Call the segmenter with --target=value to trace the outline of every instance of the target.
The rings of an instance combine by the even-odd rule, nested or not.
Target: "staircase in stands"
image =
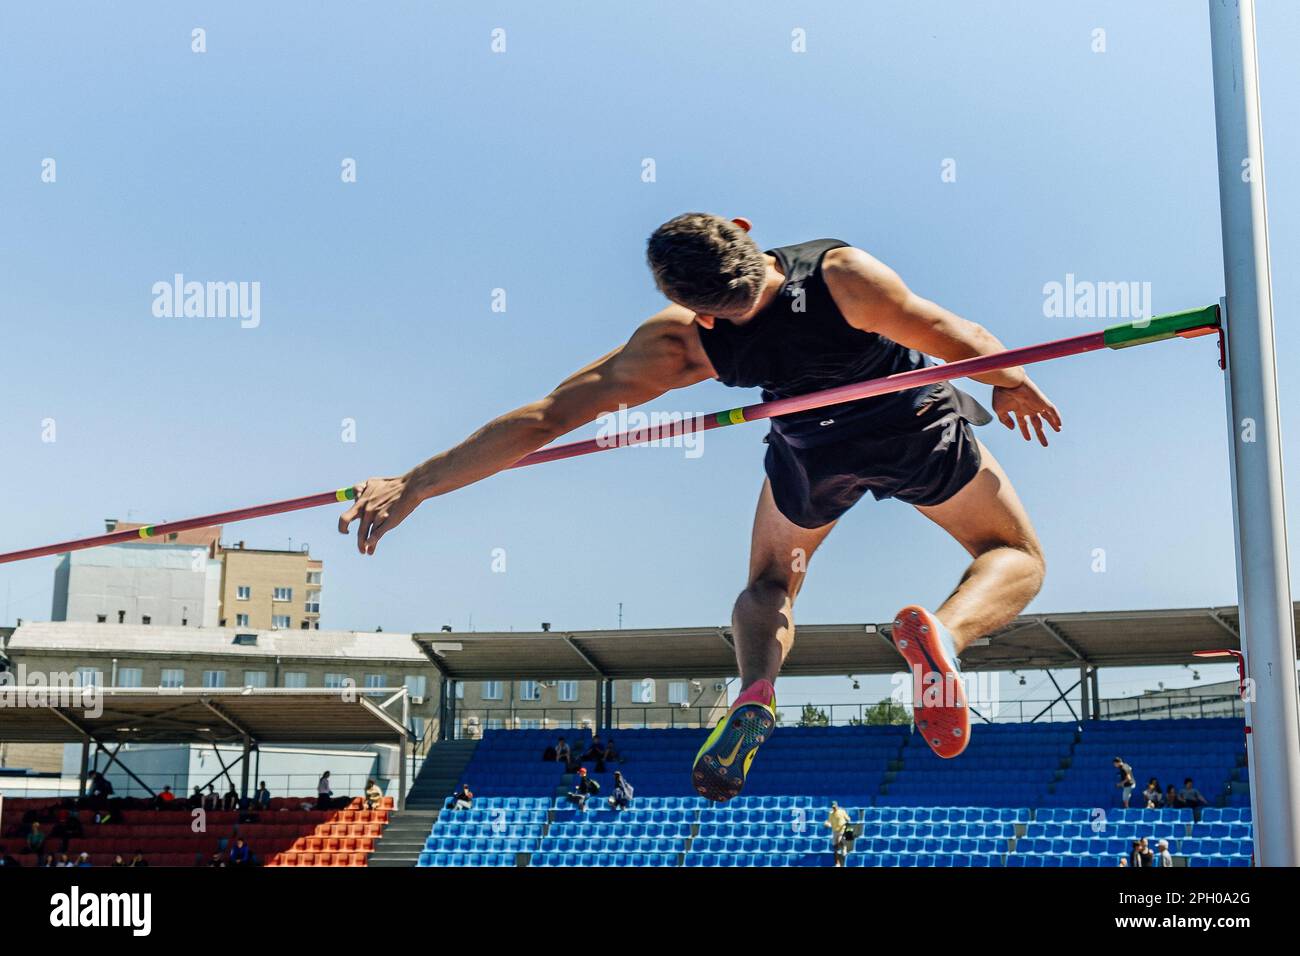
[[[391,815],[389,823],[368,861],[370,867],[415,867],[426,840],[447,798],[460,783],[466,782],[461,778],[477,747],[476,740],[452,740],[433,744],[407,795],[405,809]]]

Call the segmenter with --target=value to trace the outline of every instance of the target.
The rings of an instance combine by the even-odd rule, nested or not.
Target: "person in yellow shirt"
[[[832,847],[835,857],[835,866],[839,867],[844,865],[847,849],[847,844],[844,837],[849,824],[849,815],[833,801],[831,805],[830,812],[824,826],[830,828],[832,833]]]

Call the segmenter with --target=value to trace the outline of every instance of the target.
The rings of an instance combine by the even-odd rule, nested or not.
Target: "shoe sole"
[[[932,675],[940,675],[944,698],[952,690],[953,706],[927,705],[923,697],[913,701],[913,717],[916,727],[932,750],[941,758],[950,759],[957,757],[966,749],[970,738],[970,720],[968,703],[960,675],[955,666],[947,657],[931,620],[931,615],[922,608],[910,606],[899,612],[891,633],[891,641],[910,666],[913,674],[921,673],[920,686],[926,692],[935,684]]]
[[[728,713],[721,733],[714,732],[716,737],[708,741],[697,756],[692,771],[692,780],[695,790],[707,799],[719,803],[728,801],[739,794],[744,786],[747,768],[755,751],[770,737],[775,727],[775,720],[770,708],[758,703],[745,703]]]

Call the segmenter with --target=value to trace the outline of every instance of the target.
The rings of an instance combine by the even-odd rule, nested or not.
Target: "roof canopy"
[[[414,640],[445,677],[458,680],[552,680],[673,678],[727,676],[736,672],[730,627],[636,630],[480,633],[416,633]],[[1084,663],[1099,667],[1191,664],[1194,650],[1239,649],[1237,607],[1028,615],[962,654],[964,671],[1018,670],[1077,667]],[[900,669],[900,659],[887,638],[891,623],[798,626],[796,641],[783,669],[783,676],[824,676],[892,673]]]
[[[46,689],[40,695],[33,687],[0,686],[0,734],[6,742],[45,743],[78,742],[88,737],[101,743],[202,743],[241,742],[246,734],[256,743],[362,744],[393,740],[403,733],[400,712],[395,718],[380,708],[386,699],[402,693],[401,689],[377,691],[383,696],[367,697],[355,690],[299,689],[93,689],[93,696],[82,696],[82,688]]]

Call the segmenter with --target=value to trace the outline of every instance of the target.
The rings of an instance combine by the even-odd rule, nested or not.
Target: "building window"
[[[76,676],[75,680],[76,686],[83,687],[99,687],[102,683],[102,672],[92,667],[78,667],[75,672]]]
[[[243,675],[243,686],[257,688],[266,688],[268,685],[268,673],[265,671],[245,671]]]
[[[272,629],[292,629],[291,619],[289,615],[272,615]]]
[[[96,614],[96,623],[106,623],[107,619],[107,614]]]
[[[529,701],[537,701],[541,700],[541,686],[537,681],[521,681],[519,684],[519,696],[520,700]]]
[[[423,740],[425,734],[426,718],[420,716],[412,715],[410,718],[410,725],[409,730],[412,737],[416,740]]]
[[[226,688],[226,670],[210,670],[203,672],[202,687],[211,689]]]
[[[117,686],[123,688],[139,688],[143,686],[143,672],[141,668],[131,667],[124,667],[118,669],[117,676]]]
[[[669,703],[681,705],[689,703],[688,690],[688,684],[684,681],[671,681],[668,687]]]
[[[282,602],[287,602],[292,601],[293,588],[287,587],[276,587],[273,591],[273,601]]]
[[[312,571],[308,571],[306,577],[306,583],[309,585],[320,585],[322,582],[322,572],[319,570],[314,570]]]
[[[246,585],[237,586],[236,593],[236,599],[242,601],[247,601],[251,599],[251,587]]]
[[[250,627],[249,619],[249,615],[245,613],[238,613],[236,616],[236,627]]]
[[[531,730],[543,729],[543,725],[541,719],[531,718],[521,718],[517,720],[518,729]]]
[[[141,623],[144,625],[151,625],[151,615],[142,615]]]
[[[578,681],[567,680],[565,681],[559,681],[557,685],[558,700],[562,702],[576,702],[578,699]]]
[[[487,681],[482,683],[482,689],[481,696],[483,700],[488,700],[497,701],[503,699],[503,690],[501,681]]]
[[[283,686],[286,688],[305,688],[308,686],[307,681],[307,674],[303,672],[286,672],[283,676]]]
[[[179,688],[183,687],[185,678],[183,669],[168,668],[164,668],[161,673],[160,683],[159,686],[163,688]]]
[[[499,718],[489,718],[486,722],[486,730],[501,730],[504,726],[503,720]]]
[[[368,689],[372,689],[385,688],[389,686],[387,676],[382,674],[366,674],[364,677],[364,686]]]
[[[655,702],[655,684],[653,679],[648,678],[641,681],[633,683],[631,688],[632,694],[632,702],[638,704],[651,704]]]
[[[306,613],[319,613],[320,607],[320,589],[313,590],[309,589],[306,594],[306,598],[305,609]]]
[[[423,698],[426,696],[427,684],[427,677],[424,675],[406,675],[404,679],[404,685],[409,696]]]
[[[457,700],[464,700],[465,694],[465,685],[463,681],[454,681],[454,698]]]
[[[340,689],[350,686],[356,686],[346,674],[338,673],[325,673],[323,687],[333,689]]]

